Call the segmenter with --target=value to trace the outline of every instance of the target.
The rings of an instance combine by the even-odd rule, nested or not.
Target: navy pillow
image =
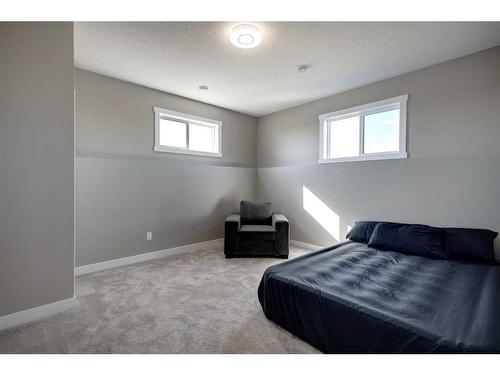
[[[375,221],[357,221],[351,229],[346,235],[346,238],[353,241],[365,243],[367,244],[369,241],[374,229],[375,229],[376,225],[381,222]]]
[[[384,223],[380,223],[376,225],[369,242],[368,246],[384,250],[394,251],[406,254],[438,259],[449,259],[445,242],[445,236],[446,232],[440,228],[436,228],[424,225],[412,224]]]
[[[494,239],[497,237],[498,233],[490,230],[480,229],[454,228],[443,228],[446,232],[446,243],[450,258],[468,261],[473,261],[489,263],[496,263],[494,249]]]

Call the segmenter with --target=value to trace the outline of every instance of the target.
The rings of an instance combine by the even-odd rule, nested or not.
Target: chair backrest
[[[240,203],[240,219],[242,225],[272,225],[272,209],[271,202],[267,202],[259,203],[243,200]]]

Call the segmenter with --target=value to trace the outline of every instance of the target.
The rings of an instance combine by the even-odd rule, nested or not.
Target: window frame
[[[154,123],[155,127],[154,131],[154,151],[189,155],[194,156],[202,156],[222,158],[222,121],[215,120],[187,114],[170,110],[155,106],[153,107],[154,115]],[[218,142],[218,152],[197,151],[189,149],[189,124],[208,127],[215,128],[217,133],[216,138]],[[168,119],[186,124],[186,143],[187,147],[178,147],[162,145],[160,143],[160,118]]]
[[[329,113],[323,114],[319,116],[319,163],[329,163],[376,160],[395,159],[409,158],[406,149],[407,140],[406,136],[407,108],[408,94],[378,101]],[[368,115],[389,111],[390,110],[399,109],[399,151],[371,153],[364,153],[364,117]],[[329,144],[329,133],[330,129],[329,122],[335,120],[339,120],[349,118],[359,116],[359,149],[360,155],[355,156],[331,158],[327,157]]]

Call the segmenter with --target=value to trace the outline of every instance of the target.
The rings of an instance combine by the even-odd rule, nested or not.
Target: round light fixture
[[[252,25],[245,24],[241,24],[232,29],[230,36],[230,40],[233,45],[239,48],[248,49],[257,47],[262,41],[262,35],[258,28]]]

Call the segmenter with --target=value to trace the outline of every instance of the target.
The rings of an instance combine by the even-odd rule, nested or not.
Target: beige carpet
[[[313,353],[315,349],[265,318],[257,298],[257,288],[264,269],[283,260],[263,258],[225,259],[221,247],[210,250],[178,255],[82,276],[76,278],[76,295],[80,305],[73,309],[42,320],[11,329],[0,331],[0,353]],[[304,250],[291,248],[291,258],[303,254]]]

